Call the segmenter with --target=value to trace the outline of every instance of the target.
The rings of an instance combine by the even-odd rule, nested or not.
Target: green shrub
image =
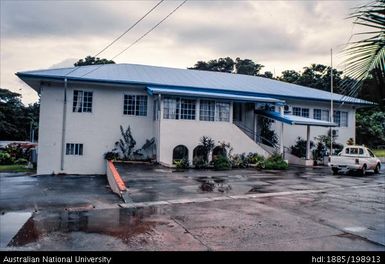
[[[189,168],[189,161],[186,159],[182,159],[180,160],[174,160],[173,162],[175,165],[177,169],[185,169]]]
[[[208,163],[205,159],[204,157],[200,156],[194,158],[193,163],[196,169],[204,169],[208,168]]]
[[[0,165],[10,165],[14,164],[15,159],[8,153],[4,152],[0,152]]]
[[[265,160],[265,169],[276,170],[284,170],[288,168],[288,164],[283,159],[281,155],[277,153],[275,153]]]
[[[237,154],[232,156],[231,159],[231,163],[232,167],[237,168],[246,168],[248,167],[249,161],[245,154],[246,153],[241,153],[243,154]]]
[[[294,145],[290,147],[291,151],[291,155],[292,154],[300,158],[302,158],[306,157],[306,149],[307,141],[302,139],[301,137],[298,137],[295,145]],[[310,149],[313,148],[314,144],[311,140],[310,143]]]
[[[216,170],[227,170],[231,169],[231,163],[229,159],[226,156],[220,155],[215,159],[213,161],[215,171]]]
[[[14,162],[16,163],[14,164],[24,165],[28,164],[28,160],[26,159],[20,158]]]
[[[111,151],[110,152],[106,152],[104,155],[104,158],[107,160],[114,160],[119,159],[119,153],[118,153]]]

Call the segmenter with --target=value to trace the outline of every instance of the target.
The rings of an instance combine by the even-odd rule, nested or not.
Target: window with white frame
[[[293,107],[293,115],[305,117],[307,117],[308,119],[309,115],[309,108]]]
[[[188,99],[180,99],[180,119],[193,120],[195,120],[196,106],[196,100]]]
[[[203,121],[214,121],[215,117],[215,101],[209,100],[200,100],[200,120]]]
[[[178,119],[179,115],[178,117],[179,113],[177,111],[177,99],[175,98],[164,98],[163,101],[163,118],[166,119]]]
[[[83,144],[77,143],[67,143],[66,146],[66,155],[76,155],[80,156],[83,155]]]
[[[313,118],[318,120],[329,121],[330,117],[329,116],[329,110],[321,109],[314,109],[313,112]]]
[[[222,121],[229,122],[230,116],[230,103],[210,100],[201,100],[200,103],[200,120],[203,121]]]
[[[147,116],[147,96],[143,95],[124,95],[124,109],[123,113],[126,115],[145,116]]]
[[[78,90],[74,90],[73,95],[73,112],[92,112],[92,106],[93,96],[93,92],[89,91]]]
[[[215,119],[216,121],[220,121],[229,122],[230,116],[230,103],[222,102],[216,102],[215,107]]]
[[[163,112],[164,110],[163,117],[165,119],[178,119],[191,120],[195,120],[196,112],[196,100],[183,98],[176,98],[166,97],[163,101]]]
[[[340,127],[348,127],[348,112],[344,111],[334,111],[333,119],[334,123],[335,123]]]

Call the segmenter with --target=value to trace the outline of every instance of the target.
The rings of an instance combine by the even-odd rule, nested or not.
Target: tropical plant
[[[359,89],[362,87],[363,81],[372,75],[377,80],[379,89],[383,100],[385,99],[385,91],[383,87],[385,87],[385,5],[385,0],[376,0],[368,4],[356,8],[349,18],[355,19],[353,24],[364,26],[369,29],[365,32],[357,33],[352,36],[364,36],[365,38],[355,41],[351,41],[343,51],[344,55],[348,58],[343,62],[346,66],[345,70],[345,74],[356,80],[349,95],[356,95]],[[346,86],[351,86],[351,83],[346,83]]]
[[[128,160],[131,157],[132,151],[136,144],[136,142],[133,137],[132,134],[130,126],[125,130],[123,128],[121,124],[120,127],[120,132],[121,130],[122,139],[121,139],[114,144],[118,147],[122,153],[123,157],[124,160]]]
[[[306,157],[306,153],[307,141],[302,139],[301,137],[298,137],[296,142],[295,145],[294,145],[290,147],[291,151],[291,155],[292,154],[300,158],[302,158]],[[310,141],[310,148],[313,148],[314,144],[313,141]]]
[[[104,154],[104,158],[107,160],[115,160],[119,159],[119,153],[118,153],[114,151],[110,151],[108,152],[107,152]]]
[[[189,168],[189,161],[186,159],[185,158],[178,160],[174,160],[175,167],[178,169],[185,169]]]
[[[200,142],[203,148],[202,147],[203,153],[203,160],[208,163],[209,157],[210,150],[211,152],[215,146],[215,143],[213,139],[207,136],[202,136],[200,140]]]
[[[221,155],[218,156],[213,160],[214,170],[227,170],[231,169],[231,162],[228,157]]]
[[[238,154],[232,155],[230,161],[231,159],[231,166],[234,168],[247,168],[249,163],[249,159],[248,158],[245,154],[246,153],[241,153],[243,154]]]
[[[265,169],[274,170],[286,170],[288,167],[288,163],[282,158],[281,154],[277,153],[273,153],[272,155],[265,160]]]

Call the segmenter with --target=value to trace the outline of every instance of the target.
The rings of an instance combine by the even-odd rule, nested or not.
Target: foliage
[[[232,155],[230,160],[231,162],[231,166],[234,168],[247,168],[249,163],[249,159],[248,158],[245,154],[246,153],[241,153],[243,154],[238,154]]]
[[[198,156],[194,158],[193,163],[196,169],[204,169],[208,167],[209,164],[202,156]]]
[[[115,62],[111,60],[105,59],[106,58],[101,59],[97,57],[96,58],[91,56],[87,56],[83,61],[83,59],[77,60],[79,61],[75,63],[74,66],[81,66],[92,65],[109,64],[115,64]]]
[[[323,142],[318,142],[316,147],[313,151],[313,160],[318,161],[322,161],[323,159],[327,154],[327,148]]]
[[[34,169],[30,169],[25,166],[26,165],[17,164],[13,164],[11,165],[0,165],[0,172],[34,172]]]
[[[203,148],[203,161],[208,162],[209,158],[209,154],[213,149],[215,147],[215,143],[213,139],[207,136],[202,136],[200,140],[200,142]]]
[[[374,154],[378,157],[385,157],[385,149],[376,149],[372,150]]]
[[[21,95],[17,93],[12,92],[6,89],[0,89],[0,138],[4,140],[20,140],[22,141],[30,139],[31,123],[34,130],[38,127],[39,115],[39,109],[40,103],[29,104],[26,108],[21,101]],[[34,141],[38,138],[38,134],[36,131]]]
[[[177,169],[185,169],[189,168],[189,161],[186,159],[184,158],[180,160],[174,160],[174,163]]]
[[[337,130],[333,129],[332,130],[332,135],[330,130],[329,129],[326,135],[320,135],[314,138],[316,140],[322,143],[326,148],[326,149],[330,151],[331,139],[333,143],[333,152],[336,153],[337,153],[342,150],[343,146],[343,145],[336,143],[336,139],[338,138]]]
[[[296,142],[295,145],[294,145],[290,147],[291,151],[291,155],[292,154],[300,158],[302,158],[306,157],[306,149],[307,141],[302,139],[301,137],[298,137]],[[310,141],[310,149],[314,147],[314,142],[312,141]]]
[[[227,170],[231,169],[231,162],[228,157],[221,155],[219,155],[213,160],[214,170]]]
[[[255,165],[257,169],[261,169],[265,168],[265,157],[256,153],[249,153],[247,156],[248,162],[249,164],[253,164]]]
[[[267,158],[265,162],[265,169],[272,170],[285,170],[288,168],[288,164],[282,157],[279,153],[274,153],[274,154]]]
[[[109,160],[115,160],[119,159],[119,153],[118,153],[114,151],[108,151],[110,152],[106,152],[104,155],[104,159]]]
[[[234,148],[232,148],[230,143],[226,143],[225,141],[220,142],[219,140],[218,143],[218,147],[222,150],[220,154],[221,155],[227,157],[229,160],[229,157],[231,157],[233,149]]]
[[[27,165],[28,164],[28,160],[23,158],[21,158],[17,159],[14,163],[15,164],[23,165]]]
[[[355,143],[353,138],[349,138],[346,143],[348,145],[354,145]]]
[[[236,73],[238,74],[251,75],[256,76],[258,75],[260,71],[264,66],[260,64],[258,64],[249,59],[243,59],[243,60],[238,57],[237,56],[235,65]]]
[[[384,13],[385,7],[385,0],[376,0],[365,5],[356,8],[349,18],[354,19],[353,24],[355,24],[367,27],[367,31],[355,34],[353,36],[359,36],[361,40],[355,41],[350,41],[342,53],[347,57],[344,63],[346,64],[345,73],[346,74],[357,81],[353,84],[351,95],[355,95],[362,86],[363,82],[369,77],[374,77],[377,81],[377,85],[383,104],[385,101],[385,44],[385,17]],[[346,86],[351,86],[351,83],[347,83]]]
[[[15,159],[8,153],[3,151],[1,151],[0,154],[0,165],[9,165],[14,164]]]
[[[225,72],[229,73],[233,72],[234,66],[234,60],[229,57],[225,57],[227,58],[219,58],[218,60],[214,59],[215,60],[210,60],[207,62],[202,61],[198,61],[193,67],[187,69],[199,70],[210,71]]]
[[[155,148],[156,150],[156,143],[155,145],[156,140],[155,137],[154,137],[149,140],[150,139],[146,139],[146,141],[141,148],[136,150],[133,152],[134,156],[139,157],[150,159],[155,155],[154,153]],[[144,155],[147,154],[146,156]]]
[[[385,111],[378,108],[374,108],[370,110],[366,109],[361,109],[357,110],[356,117],[356,134],[357,144],[364,144],[371,148],[373,148],[379,145],[385,145]]]
[[[123,156],[123,160],[127,160],[131,158],[132,151],[136,144],[136,142],[133,137],[132,134],[130,126],[125,130],[123,128],[121,124],[120,127],[120,128],[122,139],[121,139],[117,142],[115,144],[120,150]]]

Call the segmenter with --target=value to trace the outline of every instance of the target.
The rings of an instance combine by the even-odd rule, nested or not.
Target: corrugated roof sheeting
[[[213,89],[234,92],[260,94],[277,98],[288,98],[306,99],[330,101],[331,95],[329,92],[261,77],[227,73],[204,71],[162,67],[132,64],[108,64],[104,65],[96,65],[79,67],[73,72],[74,68],[53,69],[21,72],[16,74],[22,79],[30,77],[35,78],[62,78],[66,77],[70,80],[85,81],[126,83],[135,84],[135,83],[154,86],[158,85],[172,87],[183,87],[207,89]],[[350,97],[343,97],[337,94],[333,94],[333,101],[344,101],[349,103],[368,104],[373,104],[367,101]]]

